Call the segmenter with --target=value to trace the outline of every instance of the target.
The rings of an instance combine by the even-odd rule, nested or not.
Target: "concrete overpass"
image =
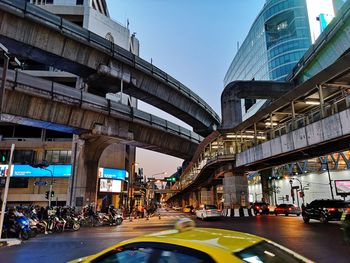
[[[183,191],[172,197],[176,199],[186,198],[186,202],[193,201],[204,201],[199,198],[204,195],[204,199],[213,201],[213,186],[215,182],[210,180],[205,170],[211,169],[211,164],[216,164],[215,160],[227,160],[211,172],[211,178],[219,177],[223,178],[225,200],[232,199],[237,205],[243,196],[247,201],[247,183],[243,172],[266,169],[278,165],[303,160],[338,151],[350,149],[350,38],[348,33],[350,29],[350,2],[347,1],[341,11],[301,60],[291,73],[287,82],[282,83],[259,81],[239,81],[229,84],[222,93],[222,125],[219,129],[219,133],[208,141],[191,165],[181,176],[180,182],[176,186]],[[240,98],[249,98],[257,96],[261,98],[269,98],[270,102],[249,119],[242,121]],[[192,196],[186,197],[188,192]],[[264,89],[267,94],[263,94]]]
[[[84,197],[84,200],[96,200],[98,180],[97,173],[99,159],[105,149],[110,145],[116,143],[122,143],[163,153],[185,159],[191,158],[202,138],[193,132],[170,122],[128,106],[108,100],[102,97],[46,80],[38,78],[16,71],[8,71],[5,93],[1,115],[1,121],[32,126],[78,134],[80,139],[79,143],[73,142],[74,145],[78,145],[76,151],[79,158],[78,164],[73,174],[69,197],[73,205],[77,197]]]
[[[201,98],[179,82],[153,65],[101,37],[66,20],[52,14],[36,6],[29,4],[24,0],[9,1],[0,0],[0,18],[1,22],[0,33],[0,41],[15,55],[33,60],[69,72],[76,74],[88,80],[90,93],[103,95],[109,92],[118,92],[123,84],[123,92],[133,96],[159,108],[178,118],[193,127],[194,131],[202,135],[206,135],[220,125],[220,118]]]

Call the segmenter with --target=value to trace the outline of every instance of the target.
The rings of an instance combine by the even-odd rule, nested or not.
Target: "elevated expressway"
[[[220,117],[201,98],[179,82],[153,65],[128,51],[89,31],[38,7],[30,4],[25,0],[0,0],[0,41],[8,48],[9,52],[20,57],[30,59],[83,77],[89,84],[89,92],[94,94],[103,95],[109,92],[118,92],[123,85],[123,92],[163,110],[190,125],[196,133],[205,136],[217,128],[220,124]]]
[[[87,137],[100,137],[100,143],[106,144],[123,143],[159,152],[184,159],[190,159],[203,138],[197,134],[180,126],[132,107],[108,100],[102,97],[46,80],[38,78],[16,71],[8,71],[5,95],[5,101],[1,116],[1,121],[8,122],[78,134]]]
[[[169,201],[178,203],[183,200],[188,203],[197,197],[190,196],[192,192],[201,192],[200,187],[209,187],[216,184],[215,178],[223,177],[229,170],[231,174],[241,174],[248,171],[260,170],[294,161],[306,159],[350,148],[350,34],[350,3],[346,2],[338,15],[326,29],[311,48],[306,53],[291,73],[286,83],[282,84],[280,89],[270,82],[258,81],[238,81],[228,84],[222,94],[222,125],[218,132],[214,132],[211,139],[202,141],[201,152],[197,154],[186,171],[181,175],[180,180],[174,187],[183,191],[172,196]],[[272,93],[271,102],[261,109],[254,115],[245,121],[241,121],[240,104],[240,99],[254,97],[264,89]],[[241,94],[239,90],[244,86],[247,90]],[[249,96],[249,90],[255,92]],[[230,186],[226,186],[226,190],[230,191]],[[226,191],[225,200],[229,198]]]

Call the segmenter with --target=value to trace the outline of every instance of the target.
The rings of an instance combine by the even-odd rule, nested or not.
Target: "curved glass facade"
[[[306,0],[267,0],[263,8],[255,20],[247,36],[233,60],[228,70],[224,79],[224,85],[236,80],[284,80],[295,65],[311,45],[310,29],[309,24]],[[255,105],[255,101],[249,100],[244,100],[242,106],[243,114],[250,112],[249,116],[255,113],[258,108],[257,106],[263,104],[261,102],[250,110],[251,105]]]

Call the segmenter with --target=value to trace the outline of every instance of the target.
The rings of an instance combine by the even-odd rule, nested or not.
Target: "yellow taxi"
[[[313,262],[300,255],[284,247],[269,240],[251,234],[221,229],[205,228],[195,228],[193,221],[187,218],[183,218],[179,222],[175,224],[175,229],[168,230],[135,238],[121,242],[97,254],[77,259],[70,262],[118,263],[140,263],[144,262],[151,263],[155,262],[164,263],[205,263],[222,262],[222,263],[235,262]]]

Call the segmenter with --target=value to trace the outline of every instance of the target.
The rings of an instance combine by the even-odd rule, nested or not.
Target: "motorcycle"
[[[78,231],[79,230],[81,226],[79,221],[78,218],[70,216],[66,216],[65,219],[66,222],[65,229],[70,229],[76,231]]]
[[[17,237],[23,240],[28,240],[31,234],[30,224],[28,218],[23,215],[23,214],[16,211],[15,213],[11,215],[7,214],[6,217],[7,217],[4,223],[3,234],[6,237]]]

